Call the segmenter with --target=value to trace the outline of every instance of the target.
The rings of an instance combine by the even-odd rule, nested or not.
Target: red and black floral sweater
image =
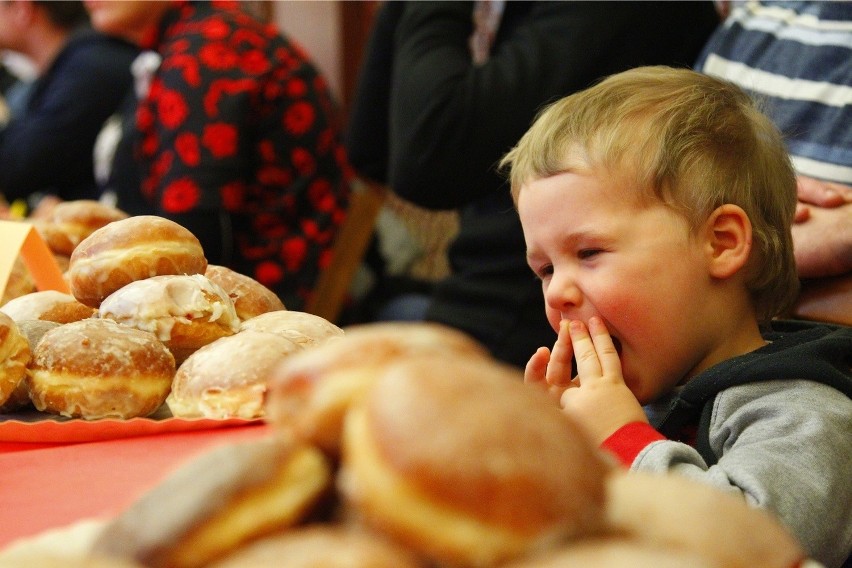
[[[143,47],[158,51],[163,60],[151,79],[149,88],[126,122],[122,141],[116,149],[110,188],[118,194],[118,205],[130,214],[155,214],[175,220],[193,232],[201,241],[209,263],[224,265],[258,280],[276,292],[289,309],[302,309],[321,269],[328,264],[332,242],[343,219],[348,202],[349,174],[335,119],[336,113],[326,82],[302,50],[273,27],[262,24],[231,3],[179,3],[165,17],[156,34]]]

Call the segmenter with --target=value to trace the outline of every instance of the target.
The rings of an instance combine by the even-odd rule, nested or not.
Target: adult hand
[[[844,274],[852,271],[852,187],[798,176],[798,189],[799,203],[797,207],[795,222],[792,229],[797,268],[800,278],[814,278]]]
[[[560,398],[563,410],[579,422],[591,437],[592,441],[599,444],[621,427],[631,422],[648,422],[643,408],[627,386],[623,378],[620,359],[612,340],[602,320],[597,317],[591,317],[587,326],[580,321],[572,320],[568,325],[572,347],[579,375],[569,385]]]

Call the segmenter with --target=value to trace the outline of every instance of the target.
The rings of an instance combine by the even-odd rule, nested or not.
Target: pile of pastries
[[[183,465],[120,514],[101,525],[80,554],[80,566],[95,566],[94,561],[149,568],[308,568],[527,568],[587,566],[597,568],[789,568],[802,565],[804,554],[794,539],[766,513],[750,507],[740,498],[679,477],[626,472],[600,452],[569,417],[562,413],[543,392],[523,384],[519,371],[492,360],[475,342],[456,331],[433,324],[398,322],[347,327],[344,337],[295,354],[277,365],[270,379],[265,403],[270,435],[252,441],[220,446]],[[66,558],[65,567],[79,565]]]
[[[117,418],[124,419],[151,415],[165,404],[173,416],[184,418],[259,418],[263,412],[262,403],[268,374],[279,360],[344,332],[323,318],[286,309],[278,296],[255,280],[222,266],[208,264],[198,238],[179,224],[158,216],[130,216],[94,201],[64,202],[36,226],[63,268],[70,292],[27,289],[27,274],[19,261],[7,289],[14,292],[0,307],[0,412],[15,412],[31,405],[41,412],[83,419]]]
[[[748,506],[742,499],[676,476],[627,473],[586,438],[584,431],[539,390],[524,384],[521,372],[496,361],[480,344],[458,330],[426,322],[371,323],[341,329],[310,314],[289,311],[249,278],[207,265],[197,240],[183,228],[157,217],[133,217],[112,221],[80,240],[68,259],[69,295],[32,292],[5,304],[0,313],[0,385],[5,405],[28,399],[40,410],[85,418],[142,416],[165,402],[176,416],[262,417],[271,434],[255,441],[220,446],[183,465],[115,518],[104,522],[81,557],[64,557],[55,549],[22,558],[20,566],[109,566],[163,568],[307,568],[533,568],[586,566],[598,568],[788,568],[805,565],[805,554],[792,536],[766,513]]]

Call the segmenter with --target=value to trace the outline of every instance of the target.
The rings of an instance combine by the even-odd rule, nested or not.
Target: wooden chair
[[[306,306],[305,311],[337,323],[346,301],[355,275],[361,264],[375,229],[376,220],[386,197],[387,189],[379,184],[356,177],[352,185],[352,192],[347,217],[339,231],[334,244],[330,265],[321,273],[313,296]]]

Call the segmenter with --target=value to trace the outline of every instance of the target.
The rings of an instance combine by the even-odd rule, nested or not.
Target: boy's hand
[[[524,379],[525,383],[536,385],[546,388],[549,394],[558,402],[566,389],[571,384],[572,376],[571,364],[573,355],[573,351],[568,329],[568,321],[561,321],[558,336],[552,351],[545,347],[540,347],[530,359],[525,368]]]
[[[571,321],[568,326],[573,353],[576,360],[578,377],[568,385],[561,397],[561,405],[566,413],[577,420],[592,437],[593,442],[599,444],[617,430],[628,423],[647,420],[642,407],[624,382],[619,355],[603,322],[597,316],[589,319],[589,327],[578,321]]]

